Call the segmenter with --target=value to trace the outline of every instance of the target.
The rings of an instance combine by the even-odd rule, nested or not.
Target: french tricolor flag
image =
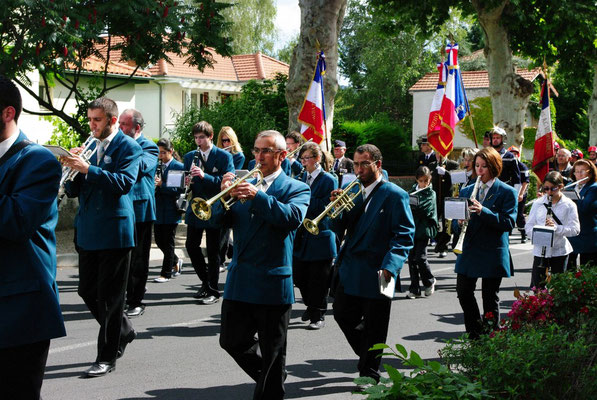
[[[447,63],[438,63],[437,67],[439,74],[439,79],[435,94],[432,102],[429,116],[428,127],[428,133],[432,132],[439,131],[441,123],[440,124],[439,113],[444,95],[445,91],[445,87],[447,78]]]
[[[550,108],[549,83],[547,78],[542,85],[541,94],[541,112],[537,128],[534,149],[532,168],[542,182],[549,171],[549,164],[548,160],[555,155],[554,146],[554,140],[551,121]]]
[[[322,79],[326,69],[325,56],[322,50],[319,55],[313,78],[301,109],[298,116],[298,122],[302,123],[301,130],[302,136],[307,140],[311,139],[316,143],[320,143],[324,140],[326,133],[325,122],[326,118],[325,113],[325,107],[323,83]]]

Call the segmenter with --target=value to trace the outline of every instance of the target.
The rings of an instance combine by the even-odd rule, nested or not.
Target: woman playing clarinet
[[[474,292],[478,278],[482,278],[482,293],[484,316],[485,320],[492,320],[496,325],[499,321],[499,299],[498,295],[502,278],[512,276],[513,267],[509,249],[509,233],[515,225],[517,209],[517,192],[511,187],[498,179],[502,169],[502,162],[500,154],[490,147],[480,150],[474,157],[475,174],[480,177],[478,195],[471,199],[472,185],[462,189],[460,196],[470,198],[469,210],[471,215],[464,238],[462,252],[457,259],[455,269],[457,276],[457,293],[464,315],[466,331],[471,339],[477,339],[482,332],[482,320]]]

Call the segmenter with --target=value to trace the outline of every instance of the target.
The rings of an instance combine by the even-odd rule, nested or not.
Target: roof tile
[[[461,71],[464,87],[467,89],[478,89],[489,88],[489,80],[487,71]],[[419,91],[433,91],[436,89],[438,82],[439,75],[437,72],[427,74],[413,85],[409,90],[410,92]],[[541,68],[537,68],[532,70],[522,69],[517,69],[516,72],[522,77],[531,81],[535,80],[537,76],[541,74]]]

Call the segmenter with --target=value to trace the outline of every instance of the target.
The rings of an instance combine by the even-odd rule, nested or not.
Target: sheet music
[[[394,295],[395,289],[395,284],[396,282],[394,277],[392,276],[390,280],[386,281],[382,270],[377,270],[378,274],[379,290],[381,294],[388,298],[392,299]]]
[[[470,218],[468,208],[468,203],[466,198],[446,198],[444,204],[444,215],[446,219],[466,220]]]
[[[451,171],[449,172],[451,179],[452,184],[462,183],[466,183],[467,179],[466,172],[465,170],[454,170],[456,171]]]
[[[533,226],[532,240],[532,244],[535,245],[545,247],[553,247],[553,241],[554,235],[556,228],[554,227],[539,225]]]
[[[184,171],[169,171],[168,174],[166,183],[165,187],[174,187],[181,188],[185,186],[184,183],[184,175],[185,175]]]

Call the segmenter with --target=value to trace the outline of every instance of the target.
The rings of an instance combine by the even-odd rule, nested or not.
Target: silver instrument
[[[177,208],[180,213],[186,213],[188,206],[190,200],[192,196],[192,191],[191,187],[192,177],[188,177],[188,182],[185,186],[185,191],[182,193],[180,195],[176,202]],[[197,165],[197,163],[200,159],[200,147],[197,147],[197,149],[193,159],[191,165]],[[203,168],[202,164],[201,162],[200,167]],[[186,178],[186,173],[185,174],[185,180]]]
[[[458,241],[456,245],[452,251],[456,254],[462,254],[463,250],[463,244],[467,229],[468,225],[468,220],[464,220]],[[472,199],[476,198],[478,191],[481,178],[482,177],[478,176],[475,182],[470,198]]]
[[[58,207],[66,195],[65,186],[66,183],[75,179],[75,178],[80,172],[70,167],[64,166],[62,168],[62,174],[59,187],[58,198],[57,202]],[[99,140],[97,139],[91,134],[83,144],[83,149],[79,157],[84,161],[88,163],[95,152],[96,154],[99,144]],[[92,150],[91,148],[94,143],[98,143]]]

